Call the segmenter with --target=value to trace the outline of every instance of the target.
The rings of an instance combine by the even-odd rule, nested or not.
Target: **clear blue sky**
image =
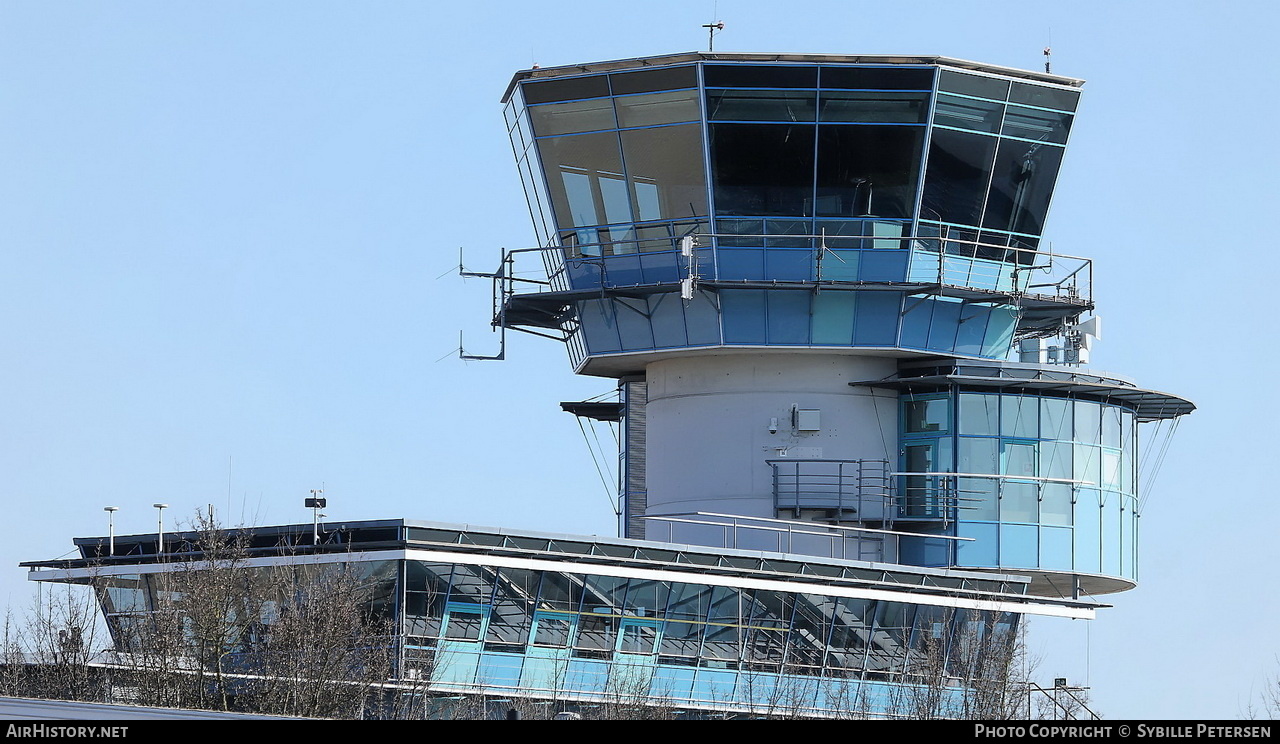
[[[1055,251],[1093,257],[1104,332],[1093,365],[1193,399],[1202,409],[1182,423],[1142,520],[1141,584],[1092,623],[1033,624],[1043,674],[1092,684],[1098,709],[1112,717],[1234,717],[1280,663],[1275,579],[1280,511],[1266,468],[1280,406],[1266,377],[1277,365],[1273,316],[1277,267],[1276,4],[1263,2],[803,2],[483,3],[264,1],[0,2],[0,594],[21,607],[31,593],[17,562],[63,555],[72,537],[105,532],[104,504],[119,505],[119,532],[154,530],[155,500],[185,517],[211,502],[236,522],[306,521],[301,499],[323,483],[334,519],[398,517],[613,535],[613,516],[575,420],[556,404],[606,391],[609,382],[574,378],[559,344],[514,337],[505,363],[463,363],[449,356],[463,327],[475,351],[490,351],[487,286],[448,275],[461,245],[475,268],[492,268],[500,247],[523,247],[534,241],[497,101],[517,69],[706,48],[702,24],[717,16],[728,25],[715,44],[722,51],[938,54],[1036,70],[1051,43],[1055,72],[1089,80],[1047,228]]]

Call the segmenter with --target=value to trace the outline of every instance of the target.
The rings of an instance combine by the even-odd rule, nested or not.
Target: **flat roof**
[[[485,560],[542,559],[587,567],[588,573],[606,565],[612,570],[676,571],[707,576],[707,581],[767,580],[850,589],[908,592],[919,597],[960,597],[970,601],[1004,601],[1026,606],[1062,607],[1089,612],[1104,605],[1091,601],[1051,598],[1028,594],[1028,576],[906,565],[609,537],[562,534],[401,519],[325,522],[322,535],[329,540],[313,547],[311,523],[228,529],[227,533],[248,538],[245,552],[252,563],[290,559],[311,562],[339,559],[342,555],[360,555],[367,561],[385,550],[390,560],[408,557],[416,550],[433,548],[458,555],[485,555]],[[143,572],[203,559],[204,555],[189,544],[201,536],[196,531],[165,532],[165,545],[174,547],[157,556],[157,533],[115,536],[116,555],[105,556],[107,536],[74,539],[82,558],[24,562],[31,580],[67,580],[64,574],[92,570],[97,578],[134,570]]]
[[[702,62],[737,62],[763,64],[774,63],[903,65],[937,65],[1025,80],[1032,82],[1078,88],[1082,87],[1085,81],[1081,79],[936,55],[866,55],[811,53],[738,53],[685,52],[524,70],[515,73],[501,100],[506,104],[519,81],[527,79],[542,79]]]

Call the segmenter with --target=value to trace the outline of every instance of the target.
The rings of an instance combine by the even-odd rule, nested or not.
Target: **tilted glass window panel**
[[[822,91],[819,95],[819,122],[832,122],[893,123],[920,124],[926,123],[929,106],[928,93],[867,91]]]
[[[522,81],[520,88],[526,104],[536,104],[608,96],[610,91],[607,77],[603,75],[591,76],[540,81]]]
[[[767,124],[712,124],[710,128],[714,195],[717,214],[752,216],[811,216],[814,172],[814,149],[815,127],[811,125]]]
[[[574,575],[551,571],[546,571],[540,586],[539,603],[539,609],[561,610],[575,612],[580,609],[583,591],[582,578]]]
[[[536,617],[532,641],[533,645],[564,648],[569,645],[571,632],[574,627],[573,621],[576,617],[538,613]]]
[[[1056,109],[1069,112],[1074,112],[1077,106],[1080,92],[1076,90],[1058,88],[1019,82],[1014,82],[1008,99],[1014,103],[1021,103],[1044,108]]]
[[[812,123],[816,117],[816,93],[812,91],[778,90],[707,90],[707,116],[708,120],[733,121],[758,121]]]
[[[934,128],[930,145],[923,194],[921,217],[966,225],[978,225],[994,162],[997,139],[976,134]]]
[[[1098,403],[1087,401],[1074,401],[1074,424],[1073,428],[1075,441],[1088,444],[1100,444],[1101,407]]]
[[[584,611],[588,610],[620,614],[622,609],[628,584],[628,579],[620,577],[596,576],[588,576],[585,580],[586,587],[584,597]]]
[[[1036,483],[1006,481],[1002,484],[1000,506],[1000,521],[1005,522],[1014,522],[1033,523],[1038,520],[1038,487]]]
[[[932,89],[935,71],[933,68],[885,67],[863,66],[831,66],[820,68],[820,88],[879,90],[917,90],[926,91]]]
[[[962,73],[949,70],[942,70],[939,77],[938,86],[940,90],[1002,101],[1008,97],[1010,81],[996,78]]]
[[[484,624],[485,615],[490,608],[478,605],[466,608],[450,605],[446,614],[445,635],[446,639],[472,641],[479,640]]]
[[[494,576],[496,569],[491,567],[457,564],[454,569],[448,599],[449,603],[460,602],[469,602],[487,606],[491,599],[494,588]]]
[[[528,112],[535,133],[538,137],[615,129],[616,125],[612,100],[607,98],[534,106],[529,107]]]
[[[621,153],[617,132],[561,136],[540,139],[537,144],[558,226],[562,229],[631,222],[630,208],[623,174]]]
[[[1070,114],[1051,112],[1010,105],[1007,110],[1001,134],[1007,136],[1059,144],[1066,144],[1072,118]]]
[[[695,87],[697,83],[696,69],[692,66],[682,66],[616,73],[609,75],[613,95],[621,95]]]
[[[875,617],[875,627],[871,634],[866,667],[869,671],[902,672],[907,659],[907,647],[917,605],[894,602],[879,602]]]
[[[1084,482],[1080,485],[1091,486],[1095,488],[1101,485],[1101,456],[1099,447],[1077,444],[1074,448],[1073,479]]]
[[[585,612],[579,616],[577,637],[572,641],[575,649],[600,652],[613,652],[616,641],[617,618],[610,615]]]
[[[783,88],[816,88],[818,68],[813,66],[761,65],[710,65],[704,65],[704,84],[708,87]]]
[[[1122,467],[1122,459],[1119,452],[1103,448],[1101,452],[1101,485],[1103,489],[1119,491],[1123,482]]]
[[[1038,235],[1042,232],[1064,151],[1059,147],[1015,140],[1002,139],[998,150],[983,223],[984,227]]]
[[[1123,442],[1123,411],[1119,407],[1108,405],[1102,407],[1102,444],[1109,447],[1119,448],[1128,442]]]
[[[683,583],[673,583],[671,590],[671,597],[666,616],[673,619],[701,622],[706,621],[712,588],[706,585]]]
[[[1042,442],[1039,446],[1041,460],[1040,475],[1047,478],[1071,479],[1073,475],[1073,460],[1072,455],[1073,445],[1069,442]]]
[[[646,617],[662,616],[665,612],[670,593],[671,586],[669,582],[647,579],[631,579],[624,610],[628,614]]]
[[[898,126],[823,126],[819,128],[817,184],[817,213],[822,216],[907,218],[914,209],[924,132],[922,128]]]
[[[628,177],[632,191],[632,204],[638,220],[651,220],[691,218],[707,215],[706,184],[703,163],[701,126],[694,124],[631,130],[620,132]]]
[[[1040,437],[1047,439],[1069,441],[1072,437],[1073,430],[1071,414],[1072,410],[1071,401],[1066,399],[1045,397],[1040,399],[1041,414],[1040,427]]]
[[[904,433],[942,433],[950,430],[949,399],[945,398],[934,398],[930,399],[909,399],[903,402],[904,418]]]
[[[1031,396],[1006,395],[1001,398],[1001,434],[1007,437],[1034,439],[1039,436],[1038,425],[1038,398]]]
[[[660,642],[660,653],[667,656],[688,657],[697,657],[700,653],[702,640],[705,630],[705,624],[701,622],[680,621],[668,619],[664,624]]]
[[[1043,486],[1041,490],[1040,519],[1042,524],[1068,526],[1072,524],[1072,502],[1073,490],[1070,484],[1049,483]]]
[[[643,654],[653,654],[657,651],[658,628],[652,625],[629,622],[624,620],[621,629],[618,650],[624,653]]]
[[[995,134],[1000,131],[1002,117],[1005,108],[1003,104],[963,97],[940,94],[936,103],[933,121],[935,125],[952,127]]]
[[[990,473],[994,474],[998,472],[998,460],[997,456],[999,440],[994,438],[960,437],[957,444],[958,448],[958,460],[957,471],[964,473]]]
[[[998,409],[999,397],[995,395],[968,393],[960,393],[959,398],[959,433],[974,435],[998,435]]]
[[[1002,469],[1004,474],[1011,477],[1027,476],[1032,477],[1037,476],[1037,445],[1033,443],[1010,442],[1006,441],[1001,443],[1003,456]]]
[[[619,127],[638,127],[694,121],[701,119],[697,90],[688,90],[619,97],[614,99]]]

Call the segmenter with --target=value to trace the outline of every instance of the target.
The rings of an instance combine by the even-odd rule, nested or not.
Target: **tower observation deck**
[[[1189,401],[1081,369],[1096,333],[1091,260],[1045,250],[1043,231],[1083,82],[1079,80],[940,57],[688,53],[519,72],[505,91],[506,120],[540,247],[506,252],[495,278],[495,326],[563,339],[578,374],[618,379],[618,405],[564,404],[573,413],[622,422],[621,536],[722,547],[771,549],[921,566],[991,570],[1032,576],[1031,592],[1060,598],[1132,588],[1137,578],[1137,425],[1193,411]]]

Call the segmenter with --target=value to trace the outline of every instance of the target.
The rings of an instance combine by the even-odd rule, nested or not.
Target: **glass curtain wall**
[[[1133,413],[1124,407],[1095,401],[1024,394],[961,391],[957,393],[906,394],[902,400],[902,473],[934,473],[904,476],[898,499],[903,519],[944,520],[956,526],[947,533],[977,539],[957,544],[956,566],[1040,568],[1136,578],[1136,423]]]

